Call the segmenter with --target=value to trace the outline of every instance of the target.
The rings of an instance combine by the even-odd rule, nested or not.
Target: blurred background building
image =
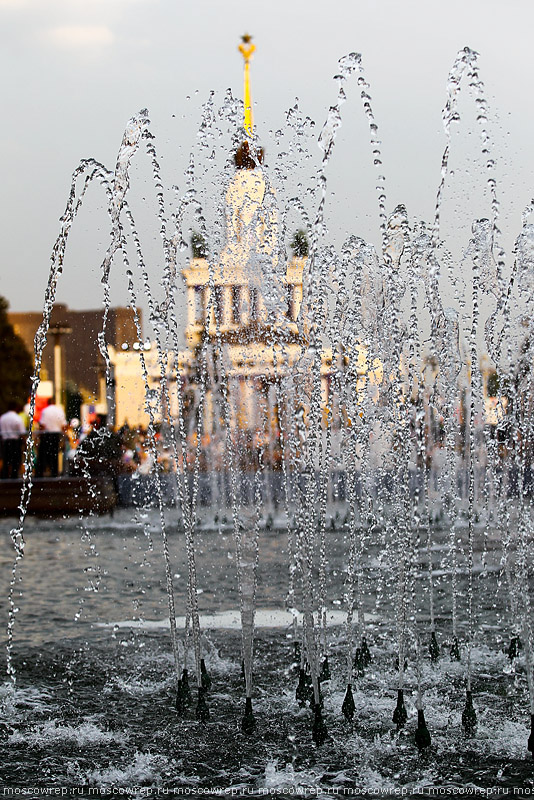
[[[90,310],[74,310],[63,304],[58,303],[53,305],[47,343],[44,349],[39,394],[40,398],[53,397],[67,408],[67,416],[80,416],[82,405],[95,409],[97,405],[103,413],[107,413],[105,370],[104,361],[98,347],[98,335],[102,330],[104,309]],[[124,307],[110,308],[106,326],[106,341],[115,348],[132,347],[138,339],[133,309]],[[8,319],[16,333],[22,340],[33,357],[35,334],[43,318],[43,311],[17,312],[8,311]]]

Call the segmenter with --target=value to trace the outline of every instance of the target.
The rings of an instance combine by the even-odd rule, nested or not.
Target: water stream
[[[489,110],[473,50],[461,50],[448,78],[443,118],[446,138],[433,221],[413,223],[402,205],[388,214],[382,151],[369,85],[357,53],[341,59],[337,94],[318,139],[321,155],[313,183],[294,192],[292,174],[309,154],[303,144],[314,128],[295,106],[268,164],[258,139],[242,133],[239,104],[228,94],[219,110],[210,96],[184,182],[185,189],[169,213],[160,162],[146,110],[130,119],[113,172],[91,159],[77,167],[52,259],[42,321],[36,337],[34,393],[71,227],[92,181],[101,185],[110,218],[110,243],[101,266],[104,314],[98,346],[105,363],[108,404],[113,405],[113,370],[106,339],[111,270],[123,276],[132,309],[146,303],[155,368],[140,347],[154,488],[150,507],[118,511],[114,517],[45,521],[26,517],[32,489],[31,440],[27,446],[20,519],[1,524],[0,595],[8,599],[4,622],[7,678],[1,692],[2,777],[8,786],[26,783],[42,763],[38,785],[285,788],[466,786],[491,787],[533,786],[529,733],[534,711],[532,604],[532,303],[534,238],[528,205],[514,251],[508,259],[500,242],[498,189],[488,124]],[[376,169],[379,241],[374,245],[347,231],[338,253],[328,230],[329,172],[345,114],[356,113],[345,92],[355,82],[370,130],[370,157]],[[459,264],[441,233],[452,155],[452,127],[460,122],[459,95],[468,91],[475,105],[486,184],[487,217],[476,218]],[[162,281],[154,280],[129,199],[132,161],[149,158],[162,251]],[[190,351],[182,361],[185,321],[181,269],[204,275],[187,302],[201,303],[201,321],[189,319]],[[167,503],[157,460],[162,442],[176,478],[172,504]],[[188,239],[194,234],[204,249],[190,261]],[[289,242],[295,218],[301,245]],[[144,336],[135,312],[139,344]]]

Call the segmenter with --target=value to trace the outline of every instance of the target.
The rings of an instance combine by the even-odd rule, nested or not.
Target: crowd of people
[[[146,429],[141,427],[131,428],[126,424],[116,430],[107,424],[105,416],[93,413],[82,424],[78,418],[66,419],[64,408],[51,399],[34,417],[32,429],[31,464],[35,478],[82,475],[91,476],[105,474],[116,476],[127,473],[149,474],[154,466],[154,448]],[[22,476],[24,454],[30,426],[27,407],[23,408],[12,402],[0,417],[0,479],[18,479]],[[426,470],[429,475],[434,467],[434,483],[446,457],[442,417],[431,412],[426,421],[422,415],[414,415],[409,438],[418,457],[413,470]],[[278,472],[282,463],[280,432],[270,441],[260,439],[260,433],[242,430],[235,441],[238,467],[245,472],[257,468],[261,461],[262,466]],[[529,443],[511,435],[506,416],[499,426],[477,424],[475,440],[477,468],[485,470],[487,458],[486,447],[489,441],[494,442],[497,460],[496,468],[502,468],[506,460],[513,464],[512,453],[526,450]],[[204,433],[200,442],[194,432],[187,443],[186,462],[192,470],[198,457],[200,472],[225,470],[225,437]],[[176,468],[170,449],[166,447],[160,433],[156,431],[155,452],[159,470],[171,472]],[[371,443],[382,468],[388,464],[387,454],[404,445],[394,437],[392,444],[385,439],[383,448],[378,437],[371,431]],[[466,450],[465,432],[460,423],[456,443],[457,454],[464,458]],[[530,481],[530,452],[525,460]],[[178,458],[183,453],[179,447]]]
[[[81,475],[96,475],[105,473],[113,476],[130,472],[149,472],[153,461],[147,439],[147,431],[142,428],[131,428],[126,424],[116,431],[107,425],[104,415],[93,414],[83,425],[77,417],[67,421],[63,407],[51,399],[34,420],[32,432],[32,447],[31,456],[33,473],[36,478]],[[0,417],[0,437],[1,479],[16,479],[22,476],[23,455],[29,432],[28,408],[22,408],[14,401]]]

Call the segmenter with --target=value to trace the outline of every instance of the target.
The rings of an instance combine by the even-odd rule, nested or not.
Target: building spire
[[[253,137],[253,114],[250,83],[250,61],[256,48],[251,41],[252,37],[248,34],[241,36],[242,42],[238,47],[244,59],[244,129],[248,137]]]

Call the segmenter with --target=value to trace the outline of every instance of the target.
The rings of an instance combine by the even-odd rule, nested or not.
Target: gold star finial
[[[241,37],[242,43],[238,47],[245,60],[245,65],[249,62],[252,55],[256,49],[254,44],[252,44],[252,39],[253,37],[249,34],[245,34]]]

